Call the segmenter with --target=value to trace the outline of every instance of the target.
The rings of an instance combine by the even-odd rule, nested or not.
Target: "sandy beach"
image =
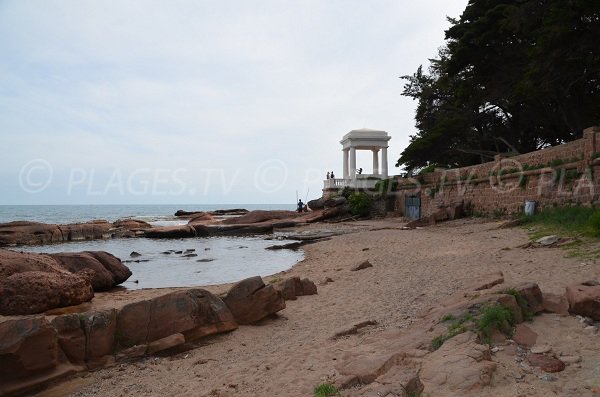
[[[318,294],[286,302],[287,307],[277,315],[252,326],[243,326],[230,333],[204,339],[191,349],[168,355],[152,356],[79,375],[37,394],[44,397],[57,396],[311,396],[316,385],[325,382],[335,382],[339,376],[335,368],[344,355],[361,345],[366,337],[375,337],[386,330],[409,327],[424,310],[441,302],[463,288],[475,277],[502,270],[506,281],[536,281],[544,292],[562,293],[569,282],[600,278],[600,268],[596,261],[565,257],[567,253],[559,248],[522,249],[518,247],[530,240],[524,228],[498,229],[500,222],[478,219],[457,220],[419,229],[403,230],[400,217],[380,220],[301,226],[295,231],[326,230],[344,233],[329,240],[304,246],[305,259],[288,271],[265,279],[294,276],[307,277],[318,285]],[[562,317],[552,314],[537,316],[531,326],[554,350],[580,355],[582,361],[555,375],[557,380],[550,382],[542,380],[535,374],[514,375],[520,371],[514,358],[500,354],[494,356],[498,366],[491,385],[468,395],[479,396],[533,396],[594,395],[594,384],[600,382],[600,346],[597,335],[585,334],[574,316]],[[366,320],[375,320],[377,325],[365,327],[356,335],[333,339],[335,332]],[[122,294],[98,294],[94,304],[99,306],[112,300],[126,299]],[[362,260],[369,260],[373,267],[357,272],[350,271],[352,265]],[[213,293],[225,292],[227,285],[206,287]],[[161,290],[147,290],[142,293],[151,295]],[[325,284],[326,277],[334,281]]]

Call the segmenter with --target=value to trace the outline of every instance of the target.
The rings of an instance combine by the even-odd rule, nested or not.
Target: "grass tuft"
[[[491,343],[491,337],[494,330],[498,330],[505,334],[510,334],[512,331],[513,319],[512,314],[509,309],[496,303],[495,305],[488,306],[482,309],[480,318],[478,322],[478,331],[483,342],[489,344]]]
[[[322,383],[314,388],[314,397],[323,397],[336,396],[340,396],[340,394],[336,387],[328,383]]]

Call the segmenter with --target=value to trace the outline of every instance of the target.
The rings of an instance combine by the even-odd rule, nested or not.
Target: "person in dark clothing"
[[[326,179],[330,179],[330,172],[327,172],[327,176]]]
[[[304,203],[303,203],[300,198],[297,205],[297,212],[301,213],[302,212],[304,207]]]
[[[335,179],[334,173],[332,170],[330,174],[330,179]]]

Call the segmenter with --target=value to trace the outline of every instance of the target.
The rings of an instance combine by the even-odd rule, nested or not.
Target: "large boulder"
[[[112,233],[113,225],[105,220],[97,220],[84,223],[61,225],[59,227],[63,236],[63,241],[78,241],[98,239],[108,239],[112,237]]]
[[[67,361],[58,343],[55,331],[44,317],[30,317],[8,318],[0,321],[0,395],[7,395],[28,390],[38,385],[75,372],[80,369]]]
[[[91,284],[85,278],[66,272],[45,272],[31,271],[22,273],[16,273],[0,281],[0,314],[5,315],[30,314],[39,313],[53,308],[76,305],[91,300],[94,294]]]
[[[0,224],[0,246],[7,245],[38,244],[45,244],[55,242],[59,242],[64,240],[63,235],[60,229],[57,225],[34,222],[16,221],[14,222]]]
[[[138,230],[150,228],[153,226],[146,222],[141,220],[129,219],[119,219],[112,224],[116,228],[122,228],[128,230]]]
[[[9,250],[0,250],[0,314],[7,315],[39,313],[54,308],[75,305],[91,300],[94,294],[92,286],[86,278],[72,273],[64,269],[51,257],[47,255],[14,252]]]
[[[178,291],[149,300],[145,300],[129,304],[123,307],[118,315],[117,330],[119,348],[130,347],[136,345],[145,344],[178,333],[183,334],[188,342],[204,336],[233,330],[238,327],[232,314],[224,302],[206,290],[200,289],[191,289],[184,291]]]
[[[347,203],[347,199],[343,196],[333,196],[323,201],[323,207],[326,208],[330,208],[339,206],[343,205]]]
[[[282,295],[285,300],[296,300],[298,296],[311,295],[317,294],[317,288],[315,284],[307,278],[301,279],[296,276],[278,282],[273,284],[273,288],[282,293]]]
[[[191,216],[191,218],[188,222],[188,224],[205,224],[210,223],[214,221],[214,217],[210,214],[206,212],[200,212]]]
[[[251,324],[260,320],[285,308],[285,301],[281,293],[275,289],[271,285],[266,286],[260,276],[250,277],[235,284],[229,291],[223,300],[230,310],[238,324]]]
[[[144,236],[148,238],[173,239],[194,237],[198,236],[196,229],[190,225],[180,225],[176,226],[171,226],[157,227],[149,229],[144,230]]]
[[[322,197],[320,197],[320,198],[308,201],[307,206],[312,210],[316,210],[323,209],[324,207],[325,199]]]
[[[241,216],[224,219],[221,223],[226,225],[241,224],[249,224],[262,223],[268,221],[284,219],[289,218],[293,218],[297,217],[302,214],[294,211],[280,210],[273,210],[269,211],[261,210],[255,210]]]
[[[84,223],[61,225],[47,224],[35,222],[29,222],[19,221],[0,224],[0,246],[7,245],[20,245],[45,244],[66,241],[73,241],[112,238],[114,229],[112,224],[104,220],[98,220]]]
[[[600,320],[600,282],[596,281],[585,281],[587,282],[576,283],[568,285],[566,289],[566,294],[569,305],[569,311],[572,313],[590,317],[595,320]]]
[[[79,274],[89,279],[95,291],[103,291],[108,290],[125,281],[130,277],[132,273],[126,266],[122,264],[121,260],[110,254],[105,252],[95,251],[87,251],[75,253],[64,253],[50,254],[50,257],[54,258],[61,267],[70,272],[75,274]]]

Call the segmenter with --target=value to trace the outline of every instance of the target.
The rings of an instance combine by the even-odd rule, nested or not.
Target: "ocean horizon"
[[[292,210],[296,208],[295,203],[289,204],[241,204],[98,204],[34,205],[0,205],[0,223],[5,223],[13,221],[28,221],[55,224],[61,224],[85,222],[102,219],[112,222],[122,218],[130,218],[142,220],[152,223],[157,222],[173,221],[177,219],[174,215],[177,210],[194,211],[212,211],[216,210],[241,208],[249,210]]]

